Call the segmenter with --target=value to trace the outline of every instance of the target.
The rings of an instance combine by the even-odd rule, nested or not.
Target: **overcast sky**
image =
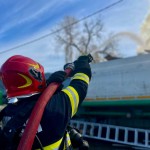
[[[18,54],[24,55],[32,58],[41,63],[45,68],[45,72],[50,72],[58,70],[63,68],[64,63],[64,55],[63,51],[58,51],[59,48],[56,49],[54,40],[52,35],[22,47],[13,50],[6,53],[1,53],[2,52],[21,44],[35,39],[52,32],[52,29],[62,20],[64,16],[75,16],[78,20],[93,13],[117,1],[118,0],[54,0],[0,0],[0,66],[7,58],[13,55]],[[105,32],[112,32],[117,34],[121,32],[131,32],[140,35],[140,28],[146,16],[149,12],[150,6],[149,0],[123,0],[122,2],[111,8],[101,12],[100,14],[105,27]],[[129,56],[134,56],[137,43],[133,42],[133,41],[126,38],[121,38],[121,44],[124,49],[130,43],[133,50],[121,51],[124,55]]]

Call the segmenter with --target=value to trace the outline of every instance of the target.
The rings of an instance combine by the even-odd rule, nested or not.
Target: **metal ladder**
[[[150,130],[141,129],[137,128],[124,127],[120,126],[110,125],[97,123],[87,122],[81,121],[71,120],[71,125],[79,129],[84,137],[101,140],[118,143],[123,144],[124,144],[137,147],[150,148],[150,142],[149,144],[150,138]]]

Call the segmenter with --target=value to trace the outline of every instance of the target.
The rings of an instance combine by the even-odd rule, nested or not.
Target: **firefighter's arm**
[[[69,86],[62,90],[68,97],[68,98],[70,101],[71,106],[72,110],[72,116],[76,113],[79,105],[84,99],[87,93],[87,90],[89,82],[91,78],[91,68],[89,64],[88,57],[89,56],[80,56],[74,63],[75,70],[71,73],[72,78]]]

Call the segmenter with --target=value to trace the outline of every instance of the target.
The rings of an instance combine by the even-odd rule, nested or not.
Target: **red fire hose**
[[[32,112],[30,116],[27,124],[25,130],[21,139],[18,147],[17,150],[31,150],[32,148],[32,147],[37,130],[43,114],[44,110],[45,107],[49,100],[61,83],[57,83],[55,82],[53,83],[52,83],[47,87],[39,98],[35,106],[34,107]],[[68,74],[65,76],[68,76],[71,72],[73,70],[69,69],[67,69],[64,71]],[[88,58],[89,56],[89,62],[91,62],[93,58],[92,57],[89,53]]]

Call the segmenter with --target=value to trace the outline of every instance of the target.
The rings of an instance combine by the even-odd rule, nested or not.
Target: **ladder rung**
[[[119,129],[117,127],[115,130],[115,141],[117,141],[119,136]]]

